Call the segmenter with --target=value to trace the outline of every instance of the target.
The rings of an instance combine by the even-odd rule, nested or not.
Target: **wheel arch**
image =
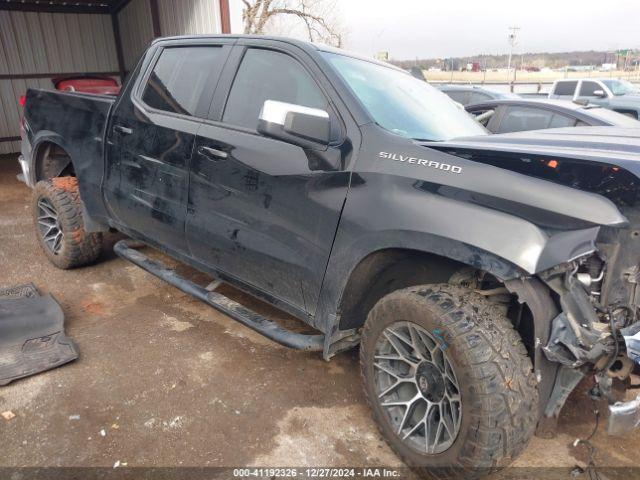
[[[33,148],[33,183],[66,174],[68,174],[63,176],[76,176],[76,171],[72,156],[63,139],[52,131],[50,134],[45,133],[38,139]]]
[[[380,298],[393,291],[415,285],[431,283],[445,283],[453,273],[466,265],[461,262],[425,251],[402,248],[384,248],[369,253],[356,264],[350,274],[341,296],[338,309],[340,320],[340,329],[345,330],[361,327],[366,319],[367,313]]]
[[[549,291],[540,281],[527,276],[515,266],[491,253],[467,246],[459,245],[453,240],[447,240],[448,250],[432,251],[417,247],[383,247],[371,250],[357,258],[345,274],[345,281],[336,298],[335,324],[326,329],[329,344],[334,334],[337,340],[344,332],[363,327],[370,310],[380,298],[393,291],[407,287],[426,284],[447,283],[455,273],[465,269],[469,269],[490,274],[507,288],[512,298],[511,304],[514,326],[520,335],[533,362],[543,362],[536,353],[536,338],[545,337],[554,307]],[[421,246],[430,244],[422,239]],[[515,311],[520,304],[522,309],[519,313]]]
[[[399,271],[411,273],[410,265],[404,266],[408,261],[421,266],[420,278],[424,284],[449,280],[437,272],[438,268],[448,271],[468,267],[487,272],[502,280],[517,278],[526,274],[522,269],[495,254],[474,246],[452,239],[424,232],[392,230],[365,236],[347,246],[341,245],[341,239],[337,239],[326,273],[316,315],[320,322],[328,317],[348,317],[352,306],[371,288],[370,283],[386,271],[388,275],[397,275]],[[355,325],[359,323],[352,320],[341,318],[340,325]],[[319,325],[322,331],[330,331],[333,325]],[[405,263],[394,267],[400,260]]]
[[[89,162],[83,166],[79,164],[80,150],[71,148],[62,136],[54,132],[48,131],[43,131],[38,133],[34,140],[31,157],[31,186],[35,186],[40,181],[58,177],[70,176],[78,178],[79,188],[79,194],[85,222],[85,227],[88,232],[103,232],[109,229],[106,221],[107,215],[100,195],[95,193],[101,190],[102,169],[99,168],[97,173],[92,173],[90,166],[99,167]]]

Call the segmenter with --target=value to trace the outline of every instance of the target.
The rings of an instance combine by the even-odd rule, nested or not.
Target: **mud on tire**
[[[57,177],[44,181],[38,182],[33,191],[32,206],[35,230],[39,243],[48,259],[57,267],[63,269],[69,269],[86,265],[95,261],[102,251],[102,233],[89,233],[85,231],[82,213],[82,206],[78,190],[77,179],[73,177]]]
[[[537,385],[530,360],[520,337],[499,307],[480,295],[460,287],[448,285],[425,285],[396,291],[382,298],[370,312],[364,327],[360,351],[361,368],[366,396],[376,423],[389,445],[408,465],[426,478],[475,478],[494,472],[512,462],[523,450],[533,435],[537,420],[538,404]],[[397,420],[397,407],[387,406],[400,398],[400,391],[381,394],[381,383],[388,374],[383,371],[404,362],[388,359],[389,328],[403,336],[424,339],[446,353],[446,371],[450,366],[455,374],[443,378],[455,377],[459,390],[454,396],[459,399],[459,417],[453,417],[457,422],[457,433],[444,442],[440,452],[418,451],[421,428],[427,441],[428,412],[424,414],[424,427],[417,426],[420,420],[408,421],[404,430]],[[437,383],[427,377],[415,382],[418,399]],[[399,350],[411,357],[411,348],[399,338],[394,354]],[[432,418],[444,417],[452,408],[441,407]],[[419,380],[418,368],[404,368],[407,378],[414,374]],[[412,427],[418,429],[409,437],[419,442],[402,439]],[[431,346],[427,346],[426,354],[414,363],[423,364]],[[447,434],[442,433],[440,438],[445,439]],[[440,371],[431,365],[432,371]]]

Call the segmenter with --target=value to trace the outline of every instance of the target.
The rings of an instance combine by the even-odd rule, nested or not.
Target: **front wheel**
[[[102,234],[85,232],[82,209],[76,177],[58,177],[36,183],[33,194],[33,212],[34,224],[38,240],[47,258],[58,268],[67,269],[78,267],[94,262],[100,254],[102,249]]]
[[[399,290],[382,298],[369,313],[363,332],[360,356],[365,393],[375,421],[389,445],[407,464],[428,478],[468,478],[489,474],[509,464],[524,448],[533,434],[537,420],[538,404],[537,386],[529,357],[519,336],[500,308],[480,295],[463,288],[449,285],[428,285]]]

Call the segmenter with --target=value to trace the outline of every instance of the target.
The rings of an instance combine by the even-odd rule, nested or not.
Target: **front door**
[[[329,111],[334,125],[334,153],[340,156],[344,149],[342,124],[323,91],[303,64],[287,53],[260,48],[234,47],[244,52],[223,110],[214,123],[204,124],[199,131],[192,164],[186,234],[192,254],[244,284],[266,294],[267,298],[313,315],[346,194],[350,176],[344,169],[326,170],[318,167],[311,153],[300,147],[259,135],[256,130],[260,111],[266,100],[275,100]]]
[[[120,225],[158,244],[177,251],[186,252],[184,232],[190,166],[196,134],[200,124],[198,117],[206,117],[215,86],[229,49],[217,44],[161,45],[148,53],[146,73],[144,67],[139,73],[139,80],[124,91],[114,113],[108,138],[107,172],[105,194],[107,204]]]

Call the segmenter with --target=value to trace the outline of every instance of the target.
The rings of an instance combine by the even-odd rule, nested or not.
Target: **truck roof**
[[[222,38],[231,39],[246,39],[257,40],[267,42],[281,42],[296,46],[304,50],[312,52],[322,52],[333,53],[350,57],[381,65],[390,68],[407,73],[406,71],[389,63],[380,61],[357,53],[323,44],[294,39],[289,37],[262,35],[234,34],[204,34],[200,35],[188,35],[164,37],[160,37],[154,40],[151,44],[153,45],[159,43],[180,41],[181,40],[204,39],[218,39]]]
[[[570,100],[552,99],[545,97],[517,97],[510,99],[501,99],[489,100],[472,105],[471,107],[475,108],[484,104],[499,105],[506,104],[510,105],[533,106],[554,106],[572,110],[589,110],[604,109],[599,105],[578,103]]]
[[[574,82],[582,80],[583,81],[620,81],[622,80],[618,78],[598,77],[580,77],[578,78],[573,78],[559,79],[555,81],[556,83],[567,82]]]

